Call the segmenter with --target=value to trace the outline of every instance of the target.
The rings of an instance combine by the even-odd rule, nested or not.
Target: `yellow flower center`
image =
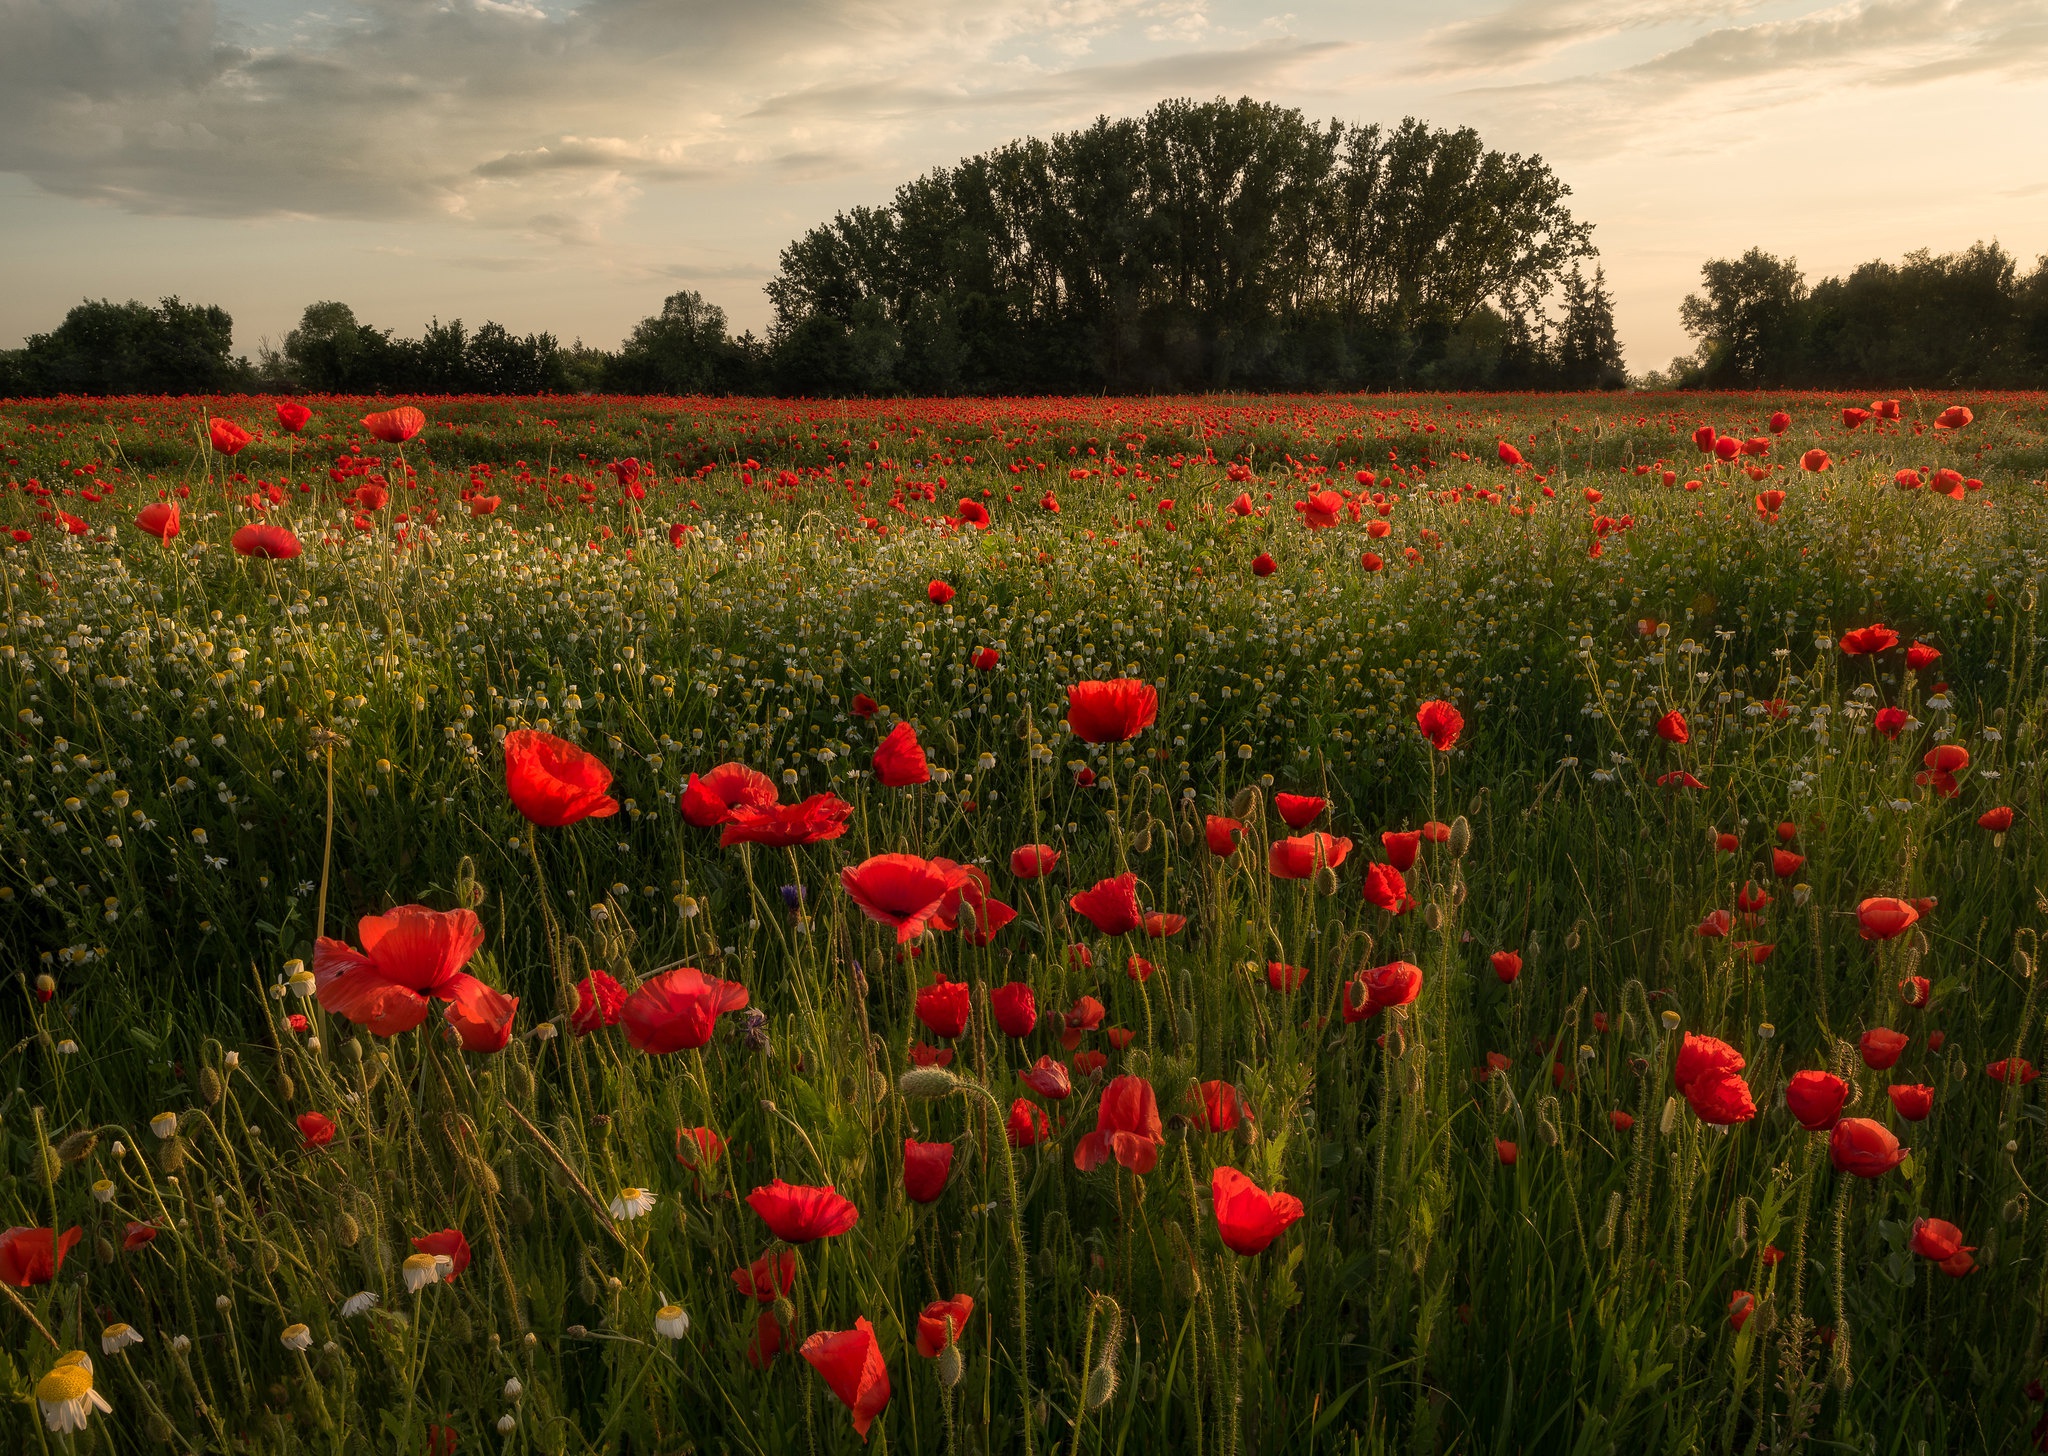
[[[38,1400],[51,1403],[76,1401],[89,1393],[93,1387],[93,1378],[90,1369],[81,1364],[68,1362],[68,1356],[66,1362],[61,1362],[38,1382],[36,1392]]]

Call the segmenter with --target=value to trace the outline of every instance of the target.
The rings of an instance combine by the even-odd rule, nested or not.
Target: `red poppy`
[[[930,926],[946,932],[955,929],[962,891],[970,879],[970,870],[944,858],[927,860],[907,853],[885,853],[840,870],[841,887],[872,921],[894,928],[898,945],[917,939]]]
[[[1349,985],[1344,996],[1344,1012],[1347,1022],[1376,1016],[1382,1010],[1411,1004],[1418,996],[1423,983],[1423,975],[1419,967],[1405,961],[1395,961],[1359,972],[1350,984],[1359,988],[1364,1002],[1353,1015],[1353,998]]]
[[[1736,908],[1745,918],[1746,923],[1754,923],[1755,919],[1770,902],[1771,898],[1768,894],[1760,889],[1751,881],[1745,881],[1744,886],[1738,891],[1736,899]]]
[[[1951,430],[1963,428],[1971,423],[1974,417],[1970,409],[1963,406],[1950,406],[1941,411],[1933,423],[1936,429]]]
[[[1879,710],[1873,721],[1873,731],[1889,740],[1896,740],[1908,722],[1908,715],[1901,709],[1894,707],[1888,707]]]
[[[935,984],[918,989],[915,998],[915,1013],[918,1019],[936,1035],[948,1039],[957,1038],[965,1029],[971,1010],[971,991],[964,982],[947,981],[942,972]]]
[[[846,833],[853,806],[830,793],[821,793],[795,804],[766,807],[738,806],[721,832],[720,848],[743,844],[759,844],[777,849],[837,839]]]
[[[1424,735],[1438,751],[1447,751],[1455,745],[1464,725],[1462,714],[1451,703],[1441,700],[1431,700],[1422,704],[1416,715],[1417,724]]]
[[[1158,693],[1152,686],[1137,679],[1120,678],[1076,683],[1067,689],[1068,701],[1067,723],[1076,738],[1094,745],[1128,741],[1157,721]]]
[[[789,1248],[760,1255],[748,1267],[734,1270],[730,1277],[738,1292],[764,1305],[772,1304],[778,1296],[787,1294],[793,1286],[796,1273],[796,1255]]]
[[[901,719],[874,752],[872,761],[877,779],[884,787],[907,787],[927,783],[931,777],[925,753],[910,722]]]
[[[1655,731],[1660,738],[1672,743],[1682,745],[1689,741],[1689,729],[1683,713],[1677,710],[1672,710],[1663,715],[1655,725]]]
[[[874,1420],[888,1406],[890,1395],[888,1372],[871,1325],[861,1316],[850,1331],[823,1331],[810,1335],[797,1351],[825,1380],[828,1386],[851,1412],[854,1428],[864,1441]]]
[[[1976,820],[1980,828],[1993,833],[2003,833],[2010,829],[2014,818],[2014,812],[2010,807],[2000,806],[1987,811]]]
[[[1830,1136],[1830,1161],[1836,1171],[1871,1180],[1895,1167],[1908,1156],[1910,1149],[1901,1148],[1896,1137],[1880,1123],[1866,1118],[1843,1118],[1835,1124]]]
[[[1919,912],[1914,905],[1900,899],[1889,897],[1871,897],[1859,903],[1857,913],[1861,937],[1866,940],[1889,940],[1909,929],[1919,918]]]
[[[2039,1074],[2027,1059],[2015,1057],[1990,1063],[1986,1068],[1986,1073],[1992,1080],[2009,1085],[2015,1084],[2027,1085],[2038,1079]]]
[[[1035,879],[1051,873],[1062,857],[1059,851],[1048,845],[1032,844],[1018,847],[1012,851],[1009,860],[1010,871],[1014,877],[1021,879]]]
[[[1502,440],[1497,444],[1497,457],[1502,464],[1512,467],[1524,464],[1524,458],[1518,448],[1509,442]]]
[[[502,1050],[509,1042],[519,998],[505,995],[474,978],[465,976],[455,982],[444,1013],[444,1020],[464,1050],[476,1053],[494,1053]]]
[[[923,1142],[906,1138],[904,1145],[904,1183],[907,1196],[916,1203],[928,1204],[937,1200],[944,1191],[956,1149],[952,1142]]]
[[[1842,632],[1839,641],[1840,650],[1845,654],[1855,656],[1870,655],[1888,650],[1897,645],[1899,638],[1897,632],[1878,623]]]
[[[908,1050],[909,1058],[914,1065],[920,1067],[946,1067],[951,1065],[955,1058],[955,1052],[950,1048],[933,1047],[920,1041],[912,1043]]]
[[[1970,1252],[1976,1247],[1961,1245],[1962,1232],[1958,1227],[1943,1220],[1923,1217],[1915,1220],[1911,1229],[1910,1246],[1915,1254],[1938,1263],[1954,1258],[1958,1254]]]
[[[363,917],[357,925],[361,951],[324,935],[316,940],[314,960],[317,999],[326,1010],[364,1026],[377,1036],[388,1036],[414,1029],[426,1018],[429,997],[453,1003],[471,986],[483,986],[461,969],[484,941],[482,926],[473,912],[466,909],[444,912],[407,904],[380,916]]]
[[[1277,563],[1270,553],[1262,552],[1252,561],[1252,569],[1255,576],[1262,578],[1272,575],[1277,571]]]
[[[1032,1067],[1018,1073],[1020,1080],[1033,1091],[1049,1100],[1056,1101],[1064,1100],[1071,1095],[1071,1080],[1066,1067],[1048,1056],[1041,1055]]]
[[[1212,1201],[1219,1235],[1227,1248],[1246,1257],[1262,1252],[1304,1214],[1304,1208],[1299,1198],[1283,1192],[1267,1194],[1242,1172],[1227,1166],[1217,1166],[1212,1175]]]
[[[515,807],[532,823],[545,827],[564,827],[590,817],[607,818],[617,814],[620,805],[607,794],[613,774],[596,757],[562,738],[529,729],[518,729],[508,733],[504,741],[506,786]]]
[[[1496,1160],[1503,1166],[1511,1167],[1517,1164],[1519,1153],[1517,1144],[1511,1140],[1495,1139]]]
[[[1291,880],[1311,879],[1318,868],[1327,866],[1333,870],[1342,864],[1353,844],[1348,838],[1332,836],[1319,831],[1276,840],[1269,845],[1268,869],[1272,877]]]
[[[746,1349],[747,1362],[758,1371],[765,1371],[780,1353],[783,1343],[782,1327],[772,1311],[761,1312],[757,1320],[755,1336]]]
[[[620,983],[601,968],[593,968],[576,986],[577,1004],[570,1021],[572,1033],[580,1037],[617,1024],[628,994]]]
[[[415,437],[426,425],[426,416],[415,406],[401,406],[389,410],[375,413],[362,417],[362,423],[374,438],[384,443],[401,444]]]
[[[1634,1123],[1634,1119],[1631,1114],[1621,1110],[1612,1110],[1608,1115],[1610,1126],[1618,1133],[1626,1133],[1632,1130]]]
[[[1844,1080],[1825,1071],[1801,1070],[1789,1079],[1785,1092],[1786,1107],[1806,1131],[1824,1131],[1832,1128],[1848,1098],[1849,1088]]]
[[[1754,499],[1755,508],[1760,517],[1767,521],[1776,521],[1786,499],[1786,492],[1777,488],[1757,493]]]
[[[123,1252],[133,1252],[151,1243],[160,1231],[154,1223],[129,1221],[126,1225],[122,1245]]]
[[[1290,827],[1298,830],[1305,828],[1319,816],[1327,803],[1323,797],[1301,796],[1277,791],[1273,796],[1273,803],[1280,816]]]
[[[1410,870],[1415,868],[1415,856],[1422,850],[1422,831],[1418,829],[1387,829],[1380,832],[1380,844],[1387,850],[1387,863],[1399,870]]]
[[[1722,909],[1717,909],[1708,913],[1695,929],[1695,935],[1704,938],[1726,938],[1732,925],[1732,917],[1729,911]]]
[[[1823,472],[1829,469],[1832,463],[1826,451],[1816,447],[1808,450],[1801,457],[1801,465],[1804,470],[1815,473]]]
[[[1022,1097],[1013,1101],[1006,1123],[1006,1135],[1011,1146],[1020,1148],[1031,1147],[1050,1139],[1052,1132],[1050,1121],[1046,1113]]]
[[[312,416],[312,411],[297,401],[279,401],[274,408],[275,417],[280,427],[293,434],[299,433]]]
[[[1489,960],[1498,979],[1504,984],[1511,984],[1517,979],[1523,967],[1523,959],[1518,952],[1503,950],[1491,953]]]
[[[1408,895],[1404,876],[1390,864],[1376,862],[1369,865],[1362,885],[1362,897],[1369,903],[1390,914],[1398,916],[1413,908],[1416,902]]]
[[[443,1278],[450,1283],[469,1267],[472,1257],[471,1249],[465,1237],[459,1230],[448,1228],[437,1232],[412,1239],[411,1244],[416,1252],[447,1258],[451,1261],[451,1269]]]
[[[1885,1070],[1893,1066],[1910,1042],[1910,1037],[1889,1028],[1879,1027],[1864,1031],[1859,1040],[1859,1050],[1865,1065],[1874,1070]]]
[[[675,1134],[674,1155],[677,1162],[698,1171],[706,1170],[722,1158],[727,1150],[726,1140],[710,1127],[699,1126],[687,1128],[678,1127]]]
[[[1728,1306],[1728,1322],[1732,1328],[1739,1331],[1746,1323],[1754,1311],[1756,1302],[1753,1294],[1742,1290],[1736,1290],[1731,1294]]]
[[[629,1044],[646,1054],[661,1055],[704,1046],[710,1039],[720,1014],[745,1008],[750,996],[743,985],[708,976],[695,967],[683,966],[663,971],[647,979],[627,997],[620,1016]]]
[[[1748,1083],[1732,1072],[1707,1071],[1686,1085],[1684,1094],[1689,1105],[1702,1122],[1725,1126],[1747,1122],[1754,1118],[1756,1111]]]
[[[1250,1115],[1243,1103],[1241,1094],[1235,1086],[1222,1080],[1210,1080],[1198,1084],[1195,1093],[1198,1100],[1197,1120],[1209,1133],[1234,1132]]]
[[[1793,852],[1780,848],[1772,850],[1772,866],[1774,876],[1781,879],[1791,878],[1798,873],[1805,861],[1804,857]]]
[[[1128,978],[1134,981],[1143,982],[1148,981],[1156,972],[1157,967],[1149,960],[1134,953],[1127,957],[1126,968]]]
[[[692,773],[679,800],[680,811],[687,822],[696,827],[709,828],[728,822],[736,808],[744,806],[767,808],[775,806],[780,798],[774,781],[764,774],[737,761],[719,765],[701,776]]]
[[[1100,881],[1090,889],[1072,896],[1068,903],[1075,912],[1086,917],[1100,935],[1113,936],[1128,934],[1140,926],[1142,919],[1135,892],[1136,873],[1127,872],[1121,875]]]
[[[134,523],[139,530],[167,542],[179,535],[181,527],[180,508],[177,502],[163,502],[159,501],[146,506],[136,515]]]
[[[1093,1050],[1077,1051],[1072,1058],[1073,1070],[1082,1075],[1092,1077],[1101,1072],[1106,1065],[1107,1057],[1103,1052]]]
[[[82,1229],[74,1227],[57,1236],[48,1228],[11,1227],[0,1235],[0,1282],[20,1289],[51,1282],[60,1270],[67,1254],[83,1235]]]
[[[942,579],[932,579],[928,585],[927,594],[930,601],[936,605],[944,605],[950,602],[956,594],[955,588]]]
[[[801,1244],[846,1233],[859,1221],[859,1210],[851,1201],[836,1193],[831,1185],[813,1186],[787,1184],[779,1178],[750,1192],[745,1201],[765,1222],[775,1237],[786,1243]]]
[[[1082,1034],[1100,1026],[1106,1014],[1106,1009],[1102,1003],[1092,996],[1082,994],[1063,1017],[1062,1044],[1069,1051],[1078,1046]]]
[[[230,456],[236,455],[254,439],[253,435],[234,422],[220,418],[210,418],[208,422],[210,447],[218,453]]]
[[[993,989],[990,994],[991,1009],[998,1028],[1007,1036],[1021,1038],[1029,1036],[1036,1027],[1037,1011],[1033,989],[1027,982],[1010,982]]]
[[[1684,1037],[1674,1067],[1674,1082],[1682,1092],[1696,1079],[1711,1072],[1738,1074],[1746,1069],[1746,1061],[1739,1051],[1721,1039],[1687,1032]]]
[[[230,544],[238,554],[263,559],[286,560],[297,558],[304,552],[302,544],[293,532],[283,526],[251,522],[237,529],[230,538]]]
[[[1774,434],[1781,434],[1789,427],[1791,420],[1789,414],[1781,410],[1773,413],[1768,422],[1768,428]]]
[[[863,720],[871,719],[879,709],[879,704],[865,693],[855,693],[849,708],[852,715]]]
[[[920,1313],[917,1320],[916,1343],[919,1355],[934,1359],[949,1341],[948,1324],[950,1320],[950,1340],[957,1343],[975,1306],[974,1300],[968,1294],[959,1294],[949,1299],[931,1301]]]
[[[1206,816],[1204,832],[1205,842],[1210,853],[1217,857],[1228,857],[1234,854],[1245,827],[1238,819],[1211,814]]]
[[[310,1111],[299,1115],[295,1120],[301,1135],[303,1150],[310,1150],[331,1144],[336,1131],[336,1125],[327,1117],[316,1111]]]
[[[1148,938],[1157,939],[1168,938],[1179,933],[1186,926],[1186,917],[1175,914],[1154,911],[1145,913],[1142,919],[1142,926]]]
[[[1269,986],[1276,992],[1290,993],[1299,988],[1308,975],[1308,968],[1275,960],[1267,962],[1266,973]]]
[[[1124,1074],[1112,1080],[1104,1091],[1098,1109],[1096,1129],[1079,1140],[1074,1153],[1075,1166],[1083,1171],[1091,1171],[1112,1154],[1120,1164],[1138,1174],[1149,1173],[1155,1165],[1163,1131],[1152,1086],[1142,1078]]]
[[[1931,1113],[1933,1090],[1931,1086],[1895,1084],[1887,1087],[1887,1094],[1897,1114],[1903,1119],[1910,1122],[1922,1121]]]

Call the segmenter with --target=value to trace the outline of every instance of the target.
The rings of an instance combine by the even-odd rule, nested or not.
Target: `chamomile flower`
[[[108,1325],[104,1328],[101,1339],[103,1353],[111,1355],[117,1353],[134,1344],[142,1343],[144,1337],[130,1325],[124,1322],[117,1322]]]
[[[153,1134],[161,1140],[167,1140],[177,1132],[178,1120],[176,1113],[167,1111],[155,1115],[150,1121],[149,1125]]]
[[[287,1349],[302,1353],[312,1346],[312,1336],[308,1326],[302,1323],[294,1323],[284,1328],[280,1335],[281,1342]]]
[[[368,1291],[361,1291],[346,1298],[339,1307],[339,1315],[344,1318],[352,1318],[374,1308],[380,1300],[376,1293]]]
[[[104,1204],[111,1202],[116,1192],[116,1188],[111,1179],[101,1178],[94,1181],[90,1186],[90,1191],[94,1199]]]
[[[433,1254],[415,1253],[405,1259],[401,1269],[408,1292],[415,1292],[438,1281],[441,1277],[438,1260]]]
[[[47,1428],[54,1433],[64,1434],[84,1430],[93,1409],[110,1414],[112,1409],[93,1387],[93,1363],[84,1351],[73,1351],[61,1357],[53,1368],[37,1382],[36,1397]]]
[[[610,1204],[610,1213],[615,1219],[630,1220],[639,1218],[650,1212],[656,1205],[657,1197],[650,1189],[629,1186],[621,1188]]]
[[[690,1317],[684,1308],[677,1304],[665,1304],[655,1313],[654,1326],[657,1333],[671,1340],[681,1340],[687,1333],[690,1326]]]

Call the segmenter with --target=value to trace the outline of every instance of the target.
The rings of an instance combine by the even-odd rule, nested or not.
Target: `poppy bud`
[[[1235,794],[1230,803],[1230,817],[1243,821],[1251,821],[1256,817],[1261,806],[1261,792],[1256,786],[1246,785]]]
[[[202,1067],[198,1080],[199,1090],[203,1101],[210,1106],[218,1102],[224,1093],[219,1075],[210,1067]]]
[[[959,1079],[942,1067],[912,1067],[900,1076],[897,1086],[899,1093],[908,1099],[919,1100],[933,1099],[949,1095],[960,1086]]]
[[[950,1390],[959,1385],[964,1373],[964,1363],[956,1340],[949,1339],[937,1357],[936,1374],[942,1386]],[[951,1331],[951,1320],[948,1324],[949,1335]]]
[[[81,1162],[93,1152],[97,1142],[97,1133],[90,1130],[80,1130],[69,1135],[59,1143],[56,1150],[60,1162],[67,1165]]]
[[[295,1085],[288,1071],[280,1067],[277,1073],[276,1084],[280,1098],[287,1103],[291,1101],[295,1093]]]
[[[1313,882],[1316,892],[1325,896],[1334,895],[1339,887],[1335,871],[1327,864],[1318,868],[1313,877]]]
[[[1450,827],[1448,846],[1452,856],[1462,859],[1471,847],[1472,832],[1469,822],[1463,814],[1455,818]]]
[[[1089,1410],[1099,1410],[1114,1397],[1118,1383],[1118,1373],[1113,1363],[1105,1361],[1094,1368],[1089,1375],[1084,1392],[1084,1400]]]
[[[350,1213],[344,1212],[337,1218],[335,1232],[336,1240],[345,1248],[353,1248],[359,1240],[361,1230],[357,1221]]]
[[[1426,909],[1424,918],[1427,929],[1433,932],[1439,931],[1443,924],[1443,916],[1441,907],[1433,901]]]
[[[795,1312],[793,1304],[785,1294],[778,1294],[772,1305],[772,1313],[778,1325],[785,1331],[790,1330],[795,1318]]]

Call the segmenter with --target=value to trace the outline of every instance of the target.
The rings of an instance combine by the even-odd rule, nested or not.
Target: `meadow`
[[[1367,1452],[2048,1450],[2048,1115],[2040,1091],[2044,681],[2038,596],[2048,537],[2048,396],[1634,395],[811,401],[597,398],[42,400],[0,407],[0,693],[15,742],[0,782],[0,1448],[36,1452]]]

